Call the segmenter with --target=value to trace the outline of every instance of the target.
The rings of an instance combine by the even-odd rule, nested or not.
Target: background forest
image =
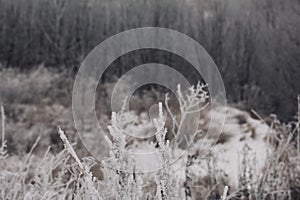
[[[0,61],[2,68],[11,67],[26,70],[38,65],[60,69],[67,69],[70,73],[75,72],[86,55],[98,44],[110,36],[128,29],[149,26],[154,26],[170,28],[184,33],[198,41],[209,53],[219,68],[225,84],[229,101],[235,103],[256,109],[265,114],[276,113],[283,120],[291,119],[297,104],[295,93],[300,92],[300,84],[299,80],[300,70],[300,25],[300,3],[296,0],[247,0],[243,1],[235,0],[166,0],[162,1],[138,0],[89,0],[85,1],[77,0],[13,0],[9,1],[0,0]],[[192,80],[199,81],[199,76],[192,75],[192,67],[182,59],[166,52],[148,49],[141,51],[128,53],[113,63],[103,81],[111,80],[112,75],[119,77],[131,68],[142,63],[159,61],[177,69]]]

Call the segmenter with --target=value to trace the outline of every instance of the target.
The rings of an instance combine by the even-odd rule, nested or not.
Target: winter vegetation
[[[204,146],[201,133],[207,130],[211,111],[207,102],[208,95],[205,90],[205,85],[200,84],[188,91],[181,91],[178,86],[179,106],[180,113],[174,110],[173,96],[158,96],[156,100],[160,100],[156,118],[145,122],[145,114],[140,107],[129,113],[122,111],[112,114],[103,122],[107,127],[107,141],[110,145],[109,153],[103,161],[99,161],[88,154],[76,136],[76,132],[71,124],[71,116],[67,113],[68,107],[61,105],[65,98],[58,99],[50,104],[46,100],[34,102],[32,107],[27,101],[11,104],[14,108],[7,106],[1,108],[1,138],[0,189],[1,199],[214,199],[222,200],[229,199],[253,199],[257,200],[298,199],[300,194],[299,141],[299,113],[293,122],[285,123],[280,122],[275,115],[268,117],[261,116],[254,110],[250,113],[231,107],[227,107],[227,119],[221,137],[211,135]],[[171,145],[175,135],[184,130],[180,129],[183,113],[195,109],[194,104],[201,105],[200,125],[196,136],[191,138],[192,144],[186,151],[180,147],[180,142]],[[129,155],[136,150],[153,150],[157,151],[157,157],[146,164],[157,163],[160,168],[151,172],[146,172],[139,167],[137,158]],[[28,82],[35,81],[41,84],[28,83],[33,91],[50,83],[49,87],[56,82],[55,78],[46,81],[43,74],[47,69],[38,69],[38,79],[30,78]],[[149,140],[136,140],[123,133],[128,126],[131,131],[154,133],[154,137]],[[53,120],[48,124],[39,122],[34,119],[27,120],[33,113],[39,118],[44,115],[43,120]],[[210,153],[204,156],[205,148],[209,148],[212,142],[217,139],[217,143]],[[34,72],[26,75],[21,73],[16,77],[11,77],[13,83],[22,76],[34,76]],[[150,101],[146,95],[141,97],[132,97],[136,104],[138,98],[142,98],[144,102]],[[20,95],[19,101],[24,94],[12,89],[12,95]],[[43,99],[48,96],[39,91],[35,94]],[[172,162],[173,157],[184,152],[176,162]],[[27,109],[17,111],[22,103]],[[214,112],[220,112],[225,108],[219,107]],[[165,117],[171,118],[171,124]],[[26,82],[19,81],[26,87]],[[138,120],[133,122],[127,120],[132,119]],[[55,91],[60,95],[62,91]],[[191,137],[192,133],[187,132]],[[47,112],[49,116],[43,113]]]
[[[300,69],[300,0],[65,0],[0,0],[0,200],[88,199],[95,200],[183,200],[300,200],[300,94]],[[75,127],[72,112],[72,91],[75,77],[81,62],[94,47],[109,37],[125,30],[148,26],[169,28],[186,34],[200,43],[213,58],[223,78],[228,98],[228,108],[216,104],[212,110],[207,86],[200,74],[196,73],[191,64],[180,57],[171,53],[153,49],[144,49],[127,53],[114,61],[105,72],[97,87],[95,107],[97,117],[104,133],[102,138],[97,137],[96,127],[90,123],[90,119],[83,117],[84,130],[89,134],[89,141],[83,143]],[[146,63],[162,63],[175,69],[187,78],[194,86],[185,91],[179,85],[175,93],[166,88],[152,84],[141,86],[128,100],[130,110],[111,111],[111,99],[113,90],[120,77],[134,67]],[[213,130],[220,122],[210,123],[212,114],[219,118],[224,111],[227,117],[221,134],[205,135],[210,125]],[[125,92],[130,80],[122,85]],[[104,159],[98,160],[94,153],[101,155]],[[86,146],[92,147],[94,151],[90,153]]]

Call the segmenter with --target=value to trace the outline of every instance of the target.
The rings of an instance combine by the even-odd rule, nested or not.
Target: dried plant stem
[[[5,117],[4,108],[5,107],[1,106],[1,118],[2,124],[1,122],[2,127],[1,125],[2,129],[2,146],[4,149],[5,143]]]
[[[78,164],[81,169],[81,170],[85,171],[86,170],[80,160],[73,148],[69,142],[66,136],[65,135],[63,130],[59,127],[58,128],[58,133],[60,137],[64,144],[65,149],[69,150],[68,151]]]
[[[223,194],[221,198],[221,200],[226,200],[227,196],[228,188],[228,186],[225,186]]]
[[[297,114],[298,118],[297,129],[298,133],[297,138],[298,136],[297,141],[297,145],[298,155],[300,155],[300,95],[298,95],[298,116]]]

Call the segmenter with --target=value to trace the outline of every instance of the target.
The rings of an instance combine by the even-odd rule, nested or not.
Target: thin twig
[[[4,108],[5,107],[1,106],[1,118],[2,124],[1,122],[2,126],[1,125],[2,128],[2,148],[6,147],[5,146],[5,115]]]
[[[298,116],[297,131],[297,145],[298,155],[300,155],[300,95],[298,95],[298,113],[297,117]]]
[[[63,142],[65,147],[68,151],[78,164],[81,169],[81,170],[85,171],[86,170],[80,160],[73,148],[69,142],[66,136],[65,135],[63,130],[59,127],[58,128],[58,133],[60,137]]]
[[[223,194],[221,198],[221,200],[226,200],[227,196],[228,188],[228,186],[225,186]]]

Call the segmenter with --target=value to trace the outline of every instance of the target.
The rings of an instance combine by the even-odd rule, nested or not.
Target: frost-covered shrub
[[[7,153],[5,127],[4,108],[1,109],[1,137],[2,141],[0,151],[0,199],[96,199],[130,199],[134,200],[141,199],[193,199],[219,199],[223,200],[228,199],[278,200],[285,199],[290,200],[297,199],[299,195],[300,177],[298,139],[299,121],[283,124],[274,117],[269,136],[264,139],[274,147],[273,151],[268,152],[263,177],[257,176],[255,169],[255,157],[252,149],[246,145],[240,155],[239,187],[234,190],[227,186],[228,180],[223,178],[222,166],[217,164],[214,154],[208,154],[204,160],[201,154],[202,146],[198,146],[197,140],[201,140],[201,137],[195,138],[195,142],[181,158],[175,164],[170,162],[176,153],[181,151],[178,145],[171,146],[167,135],[170,130],[166,130],[166,121],[162,103],[159,103],[159,115],[153,119],[155,130],[154,140],[149,141],[149,146],[157,150],[161,168],[155,172],[145,173],[137,170],[135,161],[128,152],[131,140],[124,133],[127,126],[133,119],[124,111],[112,114],[111,124],[108,128],[109,134],[106,139],[111,148],[110,154],[103,162],[100,167],[95,159],[91,157],[82,157],[78,156],[77,150],[67,137],[70,136],[59,128],[58,132],[65,149],[55,154],[50,151],[50,147],[40,156],[34,155],[34,149],[38,147],[40,137],[35,141],[27,154],[23,156],[18,156]],[[203,103],[205,98],[194,94],[201,91],[198,86],[186,95],[182,95],[182,104],[186,109],[190,103],[184,101],[193,102],[189,105],[195,105],[189,95],[194,95],[195,102]],[[178,130],[185,131],[180,128],[181,119],[174,115],[173,119],[178,119],[175,123],[173,131],[179,134]],[[99,167],[103,174],[101,178],[92,172],[94,167]],[[200,178],[199,170],[205,171],[206,175]],[[190,112],[190,110],[181,108],[182,112]],[[166,112],[170,110],[166,102]],[[204,162],[207,166],[202,169]],[[202,133],[198,128],[196,132]]]

